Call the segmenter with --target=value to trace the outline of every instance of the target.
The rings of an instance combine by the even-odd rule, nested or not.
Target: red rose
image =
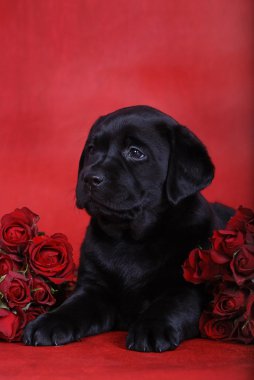
[[[43,306],[31,306],[24,312],[25,324],[26,325],[31,321],[38,317],[38,316],[47,312],[47,308],[46,310]]]
[[[248,298],[247,301],[246,307],[245,320],[248,321],[249,325],[249,328],[251,332],[253,337],[254,337],[254,292],[251,292],[251,293]]]
[[[225,287],[225,289],[218,293],[216,292],[214,299],[213,313],[222,317],[227,317],[229,318],[241,314],[245,309],[246,302],[247,296],[247,290],[238,289],[237,287],[233,287],[229,288]]]
[[[28,279],[18,272],[14,272],[10,271],[3,279],[0,284],[0,291],[3,295],[9,307],[21,307],[21,308],[25,306],[32,300],[28,283]]]
[[[237,231],[239,230],[243,232],[246,232],[246,227],[249,222],[254,219],[254,212],[250,209],[240,206],[233,217],[231,217],[226,227],[227,230],[232,230]]]
[[[51,281],[56,284],[60,284],[66,281],[72,281],[74,274],[74,265],[72,255],[72,247],[68,241],[66,236],[62,234],[58,233],[51,236],[52,237],[44,236],[39,236],[35,237],[29,247],[28,254],[28,258],[31,268],[35,274],[43,276],[47,278]]]
[[[3,339],[7,341],[19,340],[21,335],[21,330],[20,332],[22,322],[19,314],[15,314],[9,310],[0,308],[0,339]]]
[[[40,217],[34,213],[24,206],[23,208],[19,209],[15,209],[15,211],[11,213],[4,215],[1,220],[0,239],[0,246],[8,252],[17,253],[21,247],[22,250],[27,246],[28,242],[39,232],[36,225]]]
[[[234,319],[225,319],[219,318],[215,316],[212,313],[204,311],[206,312],[203,312],[200,318],[199,324],[199,328],[202,336],[217,340],[224,340],[228,339],[231,335],[234,327]]]
[[[188,258],[183,265],[183,275],[186,281],[189,281],[195,284],[198,284],[208,280],[212,280],[216,276],[220,275],[221,271],[221,267],[210,260],[210,254],[208,250],[203,250],[196,248],[191,251]]]
[[[251,219],[247,224],[246,228],[248,232],[249,232],[254,235],[254,219]]]
[[[235,326],[230,338],[230,340],[235,341],[240,343],[249,344],[253,342],[254,342],[253,327],[253,321],[245,320],[243,318],[239,318],[237,321],[236,319],[234,324]]]
[[[229,262],[232,258],[233,254],[244,244],[244,237],[242,232],[238,231],[220,230],[215,230],[211,239],[214,248],[211,252],[211,257],[214,262],[219,264],[223,264]]]
[[[248,223],[247,222],[246,231],[246,235],[245,240],[246,244],[254,244],[254,220],[253,220]]]
[[[56,300],[51,293],[50,287],[45,283],[45,281],[37,277],[38,278],[33,278],[31,282],[31,289],[33,300],[35,303],[40,304],[51,306],[55,304]]]
[[[4,254],[0,252],[0,277],[6,274],[14,269],[14,263],[10,256],[6,254]]]
[[[6,274],[10,271],[17,271],[21,269],[24,264],[24,259],[13,254],[7,254],[0,250],[0,277]]]
[[[247,281],[250,280],[254,279],[254,246],[252,245],[244,245],[233,257],[232,261],[230,263],[230,267],[232,271],[235,280],[238,285],[241,285]]]

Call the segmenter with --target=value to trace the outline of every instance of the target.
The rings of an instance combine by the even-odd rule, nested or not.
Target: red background
[[[67,234],[74,246],[77,261],[79,247],[88,219],[84,212],[76,210],[74,197],[78,160],[91,123],[99,116],[121,107],[136,104],[149,104],[170,114],[180,122],[188,126],[205,142],[216,165],[216,179],[205,193],[210,201],[221,201],[235,207],[241,204],[253,207],[253,154],[251,130],[254,118],[253,105],[253,47],[254,1],[248,0],[0,0],[0,192],[0,215],[26,205],[41,216],[41,228],[49,233],[62,232]],[[185,342],[174,352],[142,354],[125,350],[126,332],[99,335],[64,347],[37,348],[0,343],[2,377],[20,380],[29,378],[82,379],[150,379],[215,379],[250,380],[253,368],[253,347],[213,342],[197,339]]]
[[[78,160],[91,123],[100,115],[128,105],[149,104],[170,114],[180,122],[188,126],[205,142],[217,168],[215,180],[206,192],[207,199],[221,201],[237,208],[238,204],[254,207],[252,182],[253,152],[251,133],[254,118],[253,105],[253,32],[254,4],[252,0],[155,0],[63,0],[59,1],[51,0],[0,0],[0,68],[1,72],[0,131],[0,214],[25,205],[41,216],[41,228],[50,233],[61,231],[67,234],[74,246],[76,261],[78,257],[78,250],[88,218],[85,213],[75,209],[74,195]]]

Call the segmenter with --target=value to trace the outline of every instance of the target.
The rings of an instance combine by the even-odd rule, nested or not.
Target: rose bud
[[[199,328],[202,336],[217,340],[223,340],[227,339],[231,336],[234,326],[234,319],[222,319],[215,316],[212,313],[208,312],[203,312],[200,318],[199,324]]]
[[[26,262],[27,261],[17,255],[8,253],[4,253],[4,252],[0,250],[0,277],[6,274],[10,271],[17,271],[21,270],[24,265],[25,267]]]
[[[42,306],[31,306],[24,312],[25,324],[26,325],[31,321],[37,318],[38,316],[47,312],[47,309]]]
[[[72,247],[68,241],[66,236],[62,234],[58,233],[51,236],[39,236],[35,237],[29,247],[28,253],[28,260],[31,268],[36,275],[40,275],[47,278],[51,281],[56,284],[60,284],[66,281],[70,281],[73,279],[75,266],[74,265],[72,255]]]
[[[248,298],[247,301],[246,307],[245,320],[249,322],[249,328],[253,337],[254,337],[254,292],[251,292],[251,293]]]
[[[0,283],[0,291],[3,295],[9,307],[19,307],[21,308],[25,306],[32,300],[28,283],[28,279],[20,273],[10,271],[4,278]]]
[[[254,219],[252,220],[248,223],[247,222],[246,231],[246,235],[245,240],[246,244],[253,244],[254,246]]]
[[[213,313],[222,317],[226,317],[228,318],[233,317],[240,314],[245,310],[246,300],[248,295],[248,291],[234,287],[229,288],[225,287],[223,291],[219,293],[216,292],[214,299]]]
[[[0,277],[6,274],[14,269],[14,263],[10,256],[11,255],[4,254],[0,252]]]
[[[33,278],[31,282],[31,289],[33,300],[35,303],[40,304],[51,306],[55,304],[56,300],[51,293],[50,287],[46,284],[46,282],[38,277],[37,278]]]
[[[4,215],[1,220],[0,239],[0,246],[4,250],[8,252],[15,253],[19,252],[19,249],[25,249],[28,243],[38,232],[36,224],[39,220],[39,216],[34,213],[24,206],[23,208],[19,209],[15,209],[15,211],[11,213]]]
[[[185,261],[183,265],[183,275],[186,281],[189,281],[195,284],[198,284],[208,280],[212,280],[216,276],[220,275],[221,270],[221,266],[218,265],[211,261],[209,251],[196,248],[191,251],[188,258]]]
[[[19,314],[15,314],[9,310],[0,308],[0,339],[6,340],[7,341],[20,340],[21,332],[21,326],[22,322]]]
[[[246,282],[246,281],[251,280],[254,278],[254,246],[252,245],[244,245],[240,250],[239,252],[234,255],[232,260],[230,263],[230,267],[236,282],[240,286]]]
[[[252,219],[248,222],[246,228],[247,228],[247,232],[248,231],[254,235],[254,218]]]
[[[211,240],[214,248],[211,252],[211,257],[214,262],[219,264],[223,264],[228,262],[232,259],[233,255],[244,243],[244,237],[242,232],[238,231],[220,230],[214,231]]]
[[[253,323],[251,327],[251,322],[252,321],[247,320],[247,321],[242,318],[237,319],[239,320],[235,320],[234,327],[234,329],[231,335],[230,340],[235,341],[240,343],[249,344],[254,342],[254,340],[253,329],[252,331]]]
[[[241,231],[245,233],[246,231],[246,227],[249,222],[254,219],[254,212],[250,209],[240,206],[233,217],[232,216],[226,226],[227,231],[228,230]]]

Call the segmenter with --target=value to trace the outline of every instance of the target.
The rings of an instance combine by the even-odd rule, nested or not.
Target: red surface
[[[68,235],[75,248],[75,259],[78,260],[78,249],[89,217],[75,209],[74,194],[78,159],[91,123],[99,116],[120,107],[136,104],[148,104],[165,111],[190,128],[206,143],[217,168],[214,182],[205,193],[210,201],[221,201],[235,207],[241,204],[253,207],[253,138],[251,130],[254,121],[253,102],[253,44],[254,4],[252,0],[179,0],[175,1],[161,0],[72,0],[42,0],[0,0],[0,124],[0,215],[12,210],[16,207],[27,206],[41,215],[41,228],[51,233],[60,231]],[[159,356],[128,353],[123,350],[122,335],[107,335],[63,348],[29,348],[16,345],[1,344],[1,362],[6,365],[9,354],[13,363],[12,376],[26,376],[26,371],[39,373],[56,372],[60,375],[72,377],[71,360],[95,377],[97,369],[100,376],[105,371],[107,378],[117,371],[128,379],[133,372],[144,377],[145,367],[150,368],[146,378],[164,374],[169,370],[174,372],[174,378],[184,378],[189,365],[193,379],[204,378],[213,369],[214,378],[238,376],[245,365],[251,348],[200,341],[187,342],[175,353],[167,353]],[[13,362],[25,365],[16,370]],[[44,363],[46,352],[51,365]],[[198,360],[201,355],[203,359],[201,366]]]
[[[220,343],[198,339],[184,342],[176,351],[161,353],[141,353],[125,350],[126,333],[106,333],[99,336],[86,338],[81,342],[60,347],[28,347],[17,344],[0,344],[1,359],[0,364],[0,379],[31,379],[35,380],[48,379],[61,380],[65,379],[114,380],[187,380],[253,380],[254,366],[254,347],[249,347],[233,344]]]

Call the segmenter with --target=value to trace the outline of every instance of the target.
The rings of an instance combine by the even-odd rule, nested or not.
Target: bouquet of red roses
[[[23,207],[3,216],[1,220],[0,229],[0,339],[8,341],[20,341],[25,326],[39,315],[46,312],[53,306],[55,307],[63,301],[74,284],[75,268],[72,253],[72,247],[64,234],[58,233],[48,236],[38,231],[37,223],[40,217],[27,208]]]
[[[214,231],[211,241],[211,248],[207,250],[198,248],[191,251],[188,258],[184,263],[183,268],[184,279],[195,284],[207,283],[213,299],[208,306],[203,312],[200,319],[199,327],[202,336],[217,340],[241,342],[247,344],[254,343],[254,212],[241,206],[227,224],[225,230],[218,230]]]

